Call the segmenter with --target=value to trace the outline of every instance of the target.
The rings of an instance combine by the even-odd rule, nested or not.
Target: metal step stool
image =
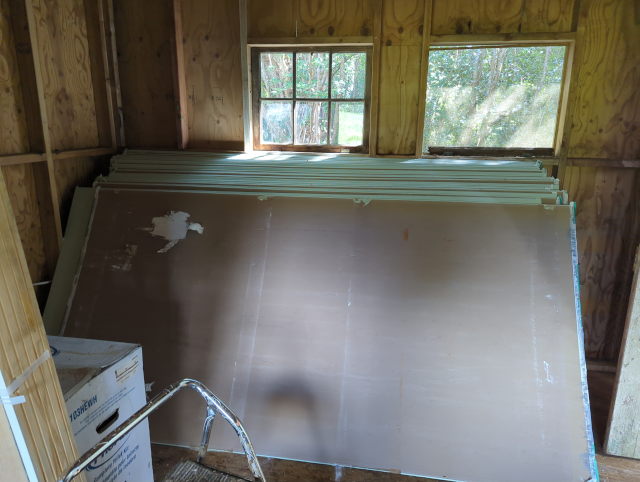
[[[195,462],[187,460],[180,463],[173,470],[162,482],[235,482],[240,481],[247,482],[247,480],[236,476],[215,470]]]
[[[151,400],[142,408],[80,458],[59,477],[58,482],[68,482],[81,473],[85,468],[122,438],[182,388],[188,387],[193,389],[204,398],[207,404],[207,416],[204,423],[201,446],[198,453],[197,462],[189,461],[184,461],[178,464],[170,474],[165,478],[163,482],[225,482],[248,481],[245,479],[212,469],[201,464],[207,452],[212,425],[215,415],[219,412],[225,420],[229,422],[237,433],[254,477],[262,482],[266,482],[256,455],[246,432],[240,420],[228,407],[200,382],[193,380],[185,379],[170,386]]]

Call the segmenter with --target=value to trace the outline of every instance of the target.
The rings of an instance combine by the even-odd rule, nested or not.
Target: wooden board
[[[29,152],[29,139],[25,109],[12,29],[12,24],[8,2],[3,0],[0,4],[0,63],[3,67],[0,77],[0,155]],[[46,276],[44,243],[32,166],[28,164],[1,167],[7,189],[32,282],[43,281]]]
[[[381,48],[378,139],[377,153],[383,155],[390,154],[411,156],[415,155],[420,82],[421,69],[419,60],[422,52],[422,46],[385,46]]]
[[[44,244],[35,184],[32,165],[3,166],[2,170],[14,215],[32,282],[36,283],[45,280],[46,276],[53,273],[46,273]]]
[[[423,40],[425,0],[404,0],[400,1],[388,0],[384,0],[382,8],[382,45],[407,45],[422,46]]]
[[[637,389],[640,385],[640,284],[638,280],[640,273],[640,262],[636,252],[636,258],[634,262],[634,273],[619,361],[605,444],[605,450],[608,454],[625,457],[640,458],[640,393]]]
[[[49,348],[28,271],[3,178],[0,175],[0,273],[0,351],[0,369],[6,380],[11,381],[20,375]],[[49,359],[33,372],[15,394],[26,396],[26,403],[15,405],[16,414],[39,481],[54,482],[65,468],[77,459],[78,454],[53,361]]]
[[[124,127],[127,147],[177,148],[177,140],[170,40],[173,30],[170,2],[160,3],[156,0],[142,0],[134,2],[130,0],[114,0],[115,27],[122,101]]]
[[[41,71],[44,89],[44,95],[52,150],[60,150],[98,147],[99,143],[90,59],[84,8],[84,3],[71,0],[56,0],[49,2],[42,0],[32,0]]]
[[[631,282],[631,261],[640,239],[639,235],[640,217],[640,187],[638,170],[576,167],[567,167],[565,188],[571,200],[577,202],[577,236],[580,259],[581,300],[585,335],[585,348],[587,357],[613,359],[618,356]]]
[[[371,36],[373,29],[373,0],[249,0],[248,5],[248,37],[255,38],[333,36],[337,37],[360,36]]]
[[[184,52],[188,103],[190,148],[198,149],[244,149],[243,105],[242,96],[242,72],[239,36],[239,7],[237,1],[182,0],[182,18],[184,37]]]
[[[433,35],[473,33],[562,32],[571,31],[573,12],[574,0],[506,0],[497,2],[493,0],[434,0],[434,8],[432,30]]]
[[[570,144],[569,157],[629,159],[640,158],[640,65],[640,35],[638,6],[632,2],[614,2],[603,0],[591,0],[582,11],[580,22],[586,22],[577,41],[583,45]]]
[[[582,481],[590,479],[588,431],[585,422],[569,227],[569,206],[546,207],[386,201],[373,200],[364,207],[350,200],[276,197],[261,201],[255,197],[193,193],[121,191],[101,188],[87,247],[64,336],[142,343],[145,351],[145,377],[155,381],[152,396],[173,380],[188,376],[201,380],[239,415],[259,455],[369,468],[464,481],[514,482],[535,480]],[[193,446],[204,408],[195,398],[182,397],[166,407],[167,412],[149,420],[152,441]],[[191,231],[166,253],[157,253],[168,242],[141,229],[169,211],[183,211],[205,228],[201,235]],[[235,436],[222,425],[214,424],[211,448],[240,450]],[[112,268],[128,244],[138,246],[128,271]]]
[[[4,409],[0,409],[0,466],[2,467],[3,475],[7,480],[18,482],[28,482],[28,478],[17,446],[15,442],[13,433]]]

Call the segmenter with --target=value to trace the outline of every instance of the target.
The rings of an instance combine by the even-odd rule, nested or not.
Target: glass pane
[[[363,141],[364,107],[364,102],[333,102],[331,108],[331,145],[357,146],[361,145]]]
[[[261,101],[261,131],[262,143],[277,144],[292,144],[292,101]]]
[[[292,98],[293,66],[293,53],[260,53],[261,82],[261,96],[267,98]]]
[[[328,98],[329,53],[322,53],[312,52],[310,53],[296,53],[296,97],[303,98]]]
[[[424,138],[425,152],[428,146],[473,147],[553,147],[565,52],[565,47],[561,46],[541,47],[489,48],[449,50],[432,50],[429,55],[429,66],[426,103]]]
[[[328,104],[328,102],[311,102],[297,101],[295,108],[295,144],[305,144],[310,145],[327,143]]]
[[[359,53],[334,53],[332,56],[332,75],[331,94],[332,98],[364,99],[365,93],[366,61],[366,53],[363,52]]]

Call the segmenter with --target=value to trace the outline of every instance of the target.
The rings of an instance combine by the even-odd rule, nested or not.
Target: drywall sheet
[[[590,479],[591,428],[586,424],[574,290],[569,205],[556,207],[395,201],[373,201],[366,205],[338,199],[276,198],[172,192],[150,192],[101,189],[64,335],[143,344],[147,382],[154,382],[153,394],[180,378],[200,379],[241,417],[259,455],[379,469],[468,482],[583,481]],[[150,418],[152,442],[197,446],[205,413],[199,396],[182,393]],[[165,216],[200,225],[201,230],[181,229],[179,242],[163,253],[168,238],[152,235],[152,219]],[[215,423],[210,446],[215,449],[240,451],[234,432],[223,423]]]

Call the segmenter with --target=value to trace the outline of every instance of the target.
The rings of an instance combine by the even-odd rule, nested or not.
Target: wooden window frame
[[[371,45],[337,46],[317,45],[311,46],[289,45],[279,45],[266,47],[251,47],[252,124],[253,140],[253,149],[261,151],[321,152],[342,153],[361,153],[368,154],[370,149],[370,130],[371,90],[373,50]],[[296,97],[295,86],[296,81],[295,54],[308,52],[327,53],[366,53],[365,82],[365,90],[364,99],[358,100],[331,98],[332,58],[330,54],[329,64],[328,98],[299,99]],[[292,138],[295,143],[295,101],[328,102],[327,128],[327,145],[269,144],[261,144],[261,135],[260,110],[262,100],[269,101],[292,101]],[[293,70],[292,98],[276,98],[270,99],[261,97],[261,80],[260,53],[292,53],[294,57]],[[364,102],[363,133],[363,143],[357,146],[330,145],[331,131],[331,104],[335,102]]]
[[[553,146],[549,148],[508,148],[486,147],[458,147],[432,146],[428,147],[428,152],[424,152],[423,138],[418,139],[423,158],[455,156],[478,157],[519,157],[557,159],[560,155],[567,113],[567,109],[576,37],[574,32],[563,33],[507,34],[471,34],[449,35],[430,35],[429,50],[441,48],[502,48],[548,46],[562,46],[566,47],[556,123]],[[425,97],[428,85],[428,73],[424,80],[423,89]]]

